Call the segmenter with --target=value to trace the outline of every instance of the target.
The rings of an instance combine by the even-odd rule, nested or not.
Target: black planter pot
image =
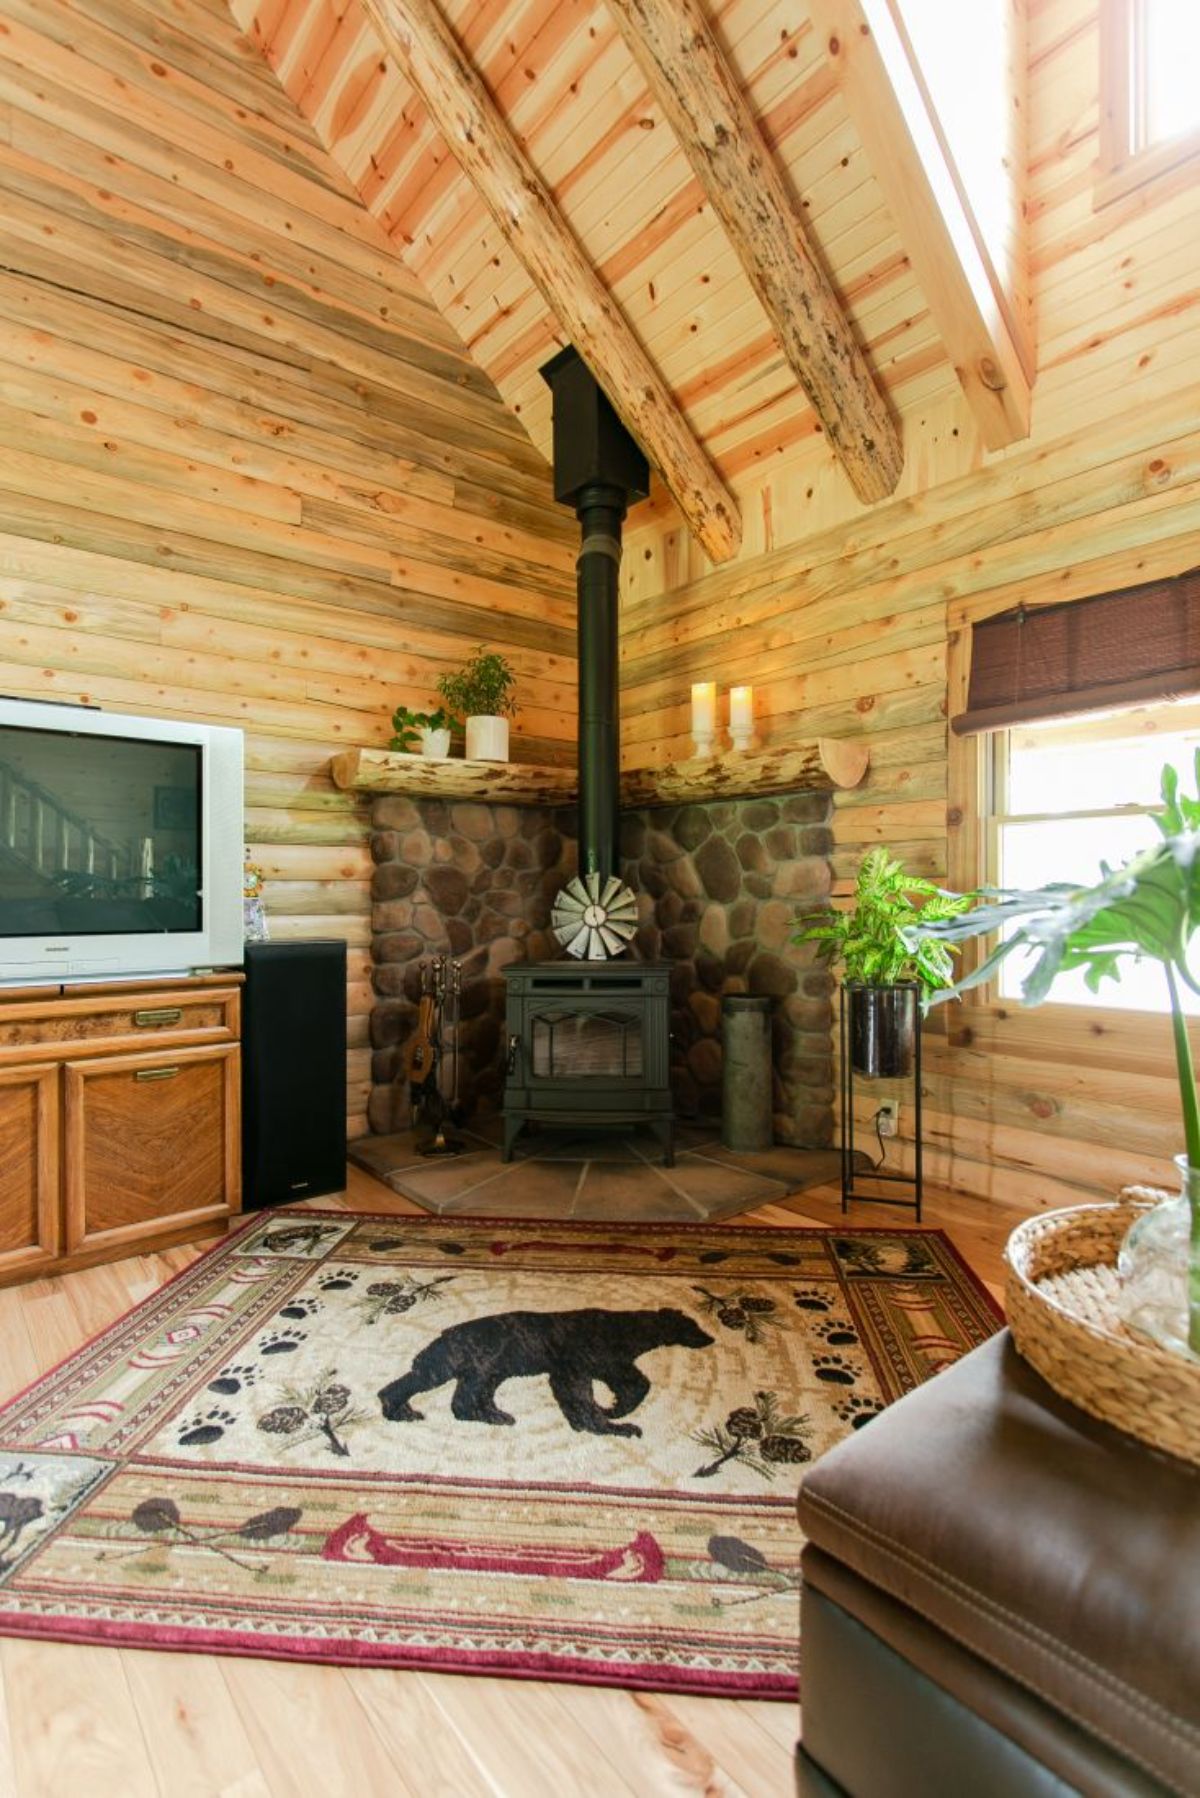
[[[854,1072],[866,1078],[906,1077],[912,1072],[919,1011],[919,985],[915,982],[903,982],[891,986],[877,987],[848,982],[845,991],[849,1012],[850,1053]]]

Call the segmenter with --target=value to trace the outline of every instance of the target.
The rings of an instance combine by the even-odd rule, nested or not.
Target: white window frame
[[[1145,0],[1100,0],[1100,170],[1093,194],[1097,209],[1176,169],[1200,155],[1200,127],[1184,136],[1151,143],[1146,138],[1146,59]]]
[[[1012,812],[1008,807],[1008,763],[1013,727],[980,734],[977,740],[980,815],[978,883],[994,886],[1002,885],[1001,832],[1006,824],[1052,823],[1066,819],[1149,817],[1159,808],[1156,801],[1040,813]],[[1083,747],[1089,740],[1103,742],[1119,732],[1122,736],[1159,734],[1165,716],[1175,730],[1200,730],[1200,698],[1193,701],[1163,705],[1141,705],[1107,713],[1081,714],[1074,720],[1055,721],[1057,729],[1067,728]],[[1147,1008],[1129,1007],[1113,1008],[1058,1000],[1059,1004],[1085,1018],[1120,1010],[1123,1016],[1153,1019],[1166,1014],[1165,998],[1162,1007]],[[1002,992],[999,974],[980,990],[991,1003],[1010,1006],[1019,1003],[1019,996]],[[1154,840],[1152,832],[1147,834],[1148,845]]]

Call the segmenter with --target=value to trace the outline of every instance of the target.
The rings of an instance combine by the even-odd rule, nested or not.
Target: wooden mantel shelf
[[[621,775],[621,806],[633,809],[797,791],[856,787],[864,779],[869,763],[868,746],[860,739],[815,739],[807,742],[667,764],[659,768],[626,770]],[[331,775],[338,788],[531,806],[573,803],[577,796],[577,772],[571,767],[432,758],[364,748],[345,751],[332,758]]]
[[[524,806],[566,804],[575,801],[578,776],[574,767],[445,758],[427,758],[420,755],[369,749],[352,749],[332,757],[331,776],[338,788],[421,797],[473,800]]]
[[[865,777],[869,763],[869,746],[861,739],[818,739],[743,752],[731,751],[710,759],[691,759],[654,768],[625,770],[621,776],[621,804],[630,809],[809,790],[857,787]]]

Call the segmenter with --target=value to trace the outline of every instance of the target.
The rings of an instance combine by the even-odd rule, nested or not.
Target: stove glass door
[[[548,1080],[587,1078],[608,1079],[631,1079],[640,1077],[643,1071],[642,1019],[638,1012],[619,1010],[604,1012],[566,1009],[535,1014],[531,1021],[531,1067],[534,1078]]]

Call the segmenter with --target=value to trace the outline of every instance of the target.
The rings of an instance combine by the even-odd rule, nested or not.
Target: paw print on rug
[[[850,1323],[832,1318],[824,1318],[814,1326],[815,1333],[827,1347],[853,1346],[857,1344],[859,1339],[856,1331]]]
[[[836,1415],[854,1430],[860,1429],[873,1418],[881,1413],[884,1407],[880,1402],[864,1394],[851,1393],[838,1400],[833,1407]]]
[[[259,1369],[251,1363],[237,1363],[223,1368],[208,1384],[208,1390],[223,1396],[233,1396],[254,1384],[259,1376]]]
[[[323,1309],[323,1301],[315,1296],[294,1298],[281,1308],[280,1315],[291,1320],[303,1321],[311,1318]]]
[[[816,1313],[824,1313],[832,1309],[833,1300],[815,1288],[794,1289],[793,1296],[796,1308]]]
[[[294,1352],[307,1338],[306,1332],[290,1328],[282,1331],[273,1331],[264,1337],[257,1346],[261,1355],[276,1355]]]
[[[183,1420],[180,1425],[177,1440],[180,1447],[204,1446],[219,1440],[236,1421],[235,1414],[221,1407],[213,1407],[208,1410]]]
[[[826,1383],[842,1385],[854,1385],[857,1379],[857,1372],[842,1355],[832,1351],[826,1354],[813,1355],[813,1370],[817,1378]]]
[[[351,1289],[356,1284],[360,1277],[358,1270],[337,1268],[320,1277],[317,1282],[318,1289],[322,1292],[333,1292]]]

